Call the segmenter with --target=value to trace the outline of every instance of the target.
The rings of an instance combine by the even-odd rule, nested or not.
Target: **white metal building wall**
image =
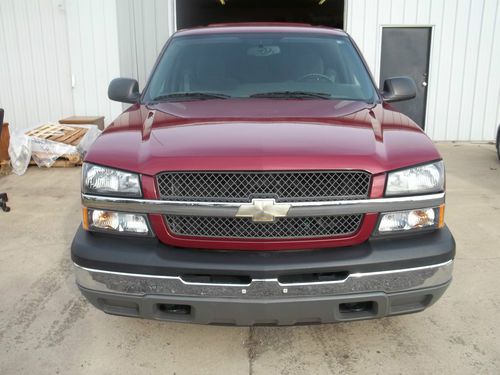
[[[121,105],[107,100],[107,86],[112,77],[123,76],[137,78],[143,87],[157,56],[166,40],[176,29],[175,0],[7,0],[0,0],[0,105],[6,108],[7,119],[13,128],[23,128],[74,114],[105,115],[108,123],[121,112]],[[427,110],[427,133],[435,140],[491,140],[500,117],[500,0],[346,0],[346,29],[358,43],[378,80],[380,66],[381,31],[383,25],[433,26]]]
[[[381,32],[383,26],[432,26],[432,34],[427,109],[426,131],[433,140],[469,140],[473,141],[492,140],[497,126],[500,122],[500,0],[347,0],[345,28],[358,44],[378,82],[380,69]]]
[[[36,125],[43,121],[56,120],[74,114],[74,109],[71,87],[71,77],[66,23],[64,7],[64,0],[40,0],[35,2],[28,0],[0,0],[0,107],[5,108],[6,121],[10,122],[11,130],[22,129]]]
[[[108,123],[121,112],[121,104],[110,101],[107,97],[107,86],[111,79],[120,76],[116,6],[116,0],[0,0],[0,106],[6,109],[6,119],[10,124],[11,130],[21,130],[49,121],[55,121],[71,115],[104,115]]]
[[[108,85],[111,80],[121,75],[119,57],[116,0],[65,0],[70,62],[72,78],[74,113],[78,115],[102,115],[106,117],[105,121],[108,123],[121,113],[122,107],[120,103],[110,101],[107,96]]]
[[[175,4],[175,0],[117,0],[117,7],[119,38],[120,62],[120,68],[122,76],[138,79],[141,90],[143,88],[159,53],[167,40],[176,30]]]

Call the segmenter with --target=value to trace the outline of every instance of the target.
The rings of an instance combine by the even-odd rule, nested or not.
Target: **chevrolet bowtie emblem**
[[[235,216],[238,217],[250,217],[255,222],[272,222],[275,218],[280,217],[286,217],[291,205],[283,203],[276,203],[275,199],[252,199],[252,203],[242,204],[239,208]]]

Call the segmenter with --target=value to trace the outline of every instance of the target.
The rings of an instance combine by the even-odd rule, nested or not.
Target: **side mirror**
[[[135,79],[125,78],[116,78],[111,81],[108,88],[108,96],[110,100],[126,103],[136,103],[140,96],[139,87],[138,83]]]
[[[403,101],[415,98],[417,89],[415,82],[411,78],[407,77],[392,77],[394,78],[389,78],[384,81],[384,85],[382,95],[385,102],[392,102]]]

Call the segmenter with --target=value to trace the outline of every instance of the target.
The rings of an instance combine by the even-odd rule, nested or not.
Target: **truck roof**
[[[308,32],[317,34],[317,33],[333,35],[347,35],[343,30],[339,29],[322,26],[314,26],[309,24],[301,23],[266,22],[249,22],[244,23],[227,23],[211,24],[207,26],[203,26],[194,28],[179,30],[175,35],[179,36],[194,35],[201,35],[227,33],[247,33],[270,32],[282,32],[286,33],[297,32],[308,33]]]

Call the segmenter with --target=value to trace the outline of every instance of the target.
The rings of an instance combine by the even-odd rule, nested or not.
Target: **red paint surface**
[[[379,104],[372,108],[364,103],[341,101],[306,100],[241,99],[162,103],[150,108],[135,105],[119,117],[98,139],[87,154],[86,161],[135,172],[142,174],[144,198],[158,199],[154,175],[160,172],[172,170],[306,170],[361,169],[373,173],[371,198],[383,196],[386,171],[438,159],[440,156],[429,138],[408,118]],[[358,232],[352,236],[331,238],[300,240],[228,240],[179,237],[170,233],[161,215],[150,215],[151,224],[159,240],[174,246],[215,249],[264,250],[302,249],[354,245],[366,241],[373,231],[377,218],[377,214],[367,214]],[[147,117],[151,110],[155,118]]]
[[[263,32],[268,33],[272,32],[287,33],[307,32],[308,33],[328,35],[347,35],[343,30],[333,28],[318,26],[313,26],[306,24],[279,22],[251,22],[247,23],[230,23],[212,24],[207,27],[199,27],[177,31],[176,36],[200,35],[224,34],[229,33],[256,32],[254,33]]]
[[[375,174],[406,166],[440,158],[432,142],[409,118],[397,112],[384,108],[379,104],[370,110],[366,104],[358,102],[315,100],[235,99],[164,103],[148,108],[136,104],[118,118],[96,141],[86,156],[87,161],[148,175],[170,170],[280,170],[363,169]],[[155,112],[153,121],[145,119],[150,110]]]
[[[135,104],[117,118],[96,141],[87,154],[86,161],[142,174],[144,198],[158,199],[154,176],[160,172],[182,170],[230,170],[237,171],[292,170],[321,170],[348,169],[365,170],[373,174],[371,197],[381,197],[384,191],[385,173],[391,170],[439,159],[439,154],[431,141],[412,120],[387,106],[381,104],[371,105],[354,101],[259,99],[249,98],[161,103],[150,107]],[[354,236],[306,240],[224,240],[177,237],[168,232],[162,215],[150,215],[151,224],[158,238],[168,244],[187,247],[221,249],[262,250],[301,249],[353,245],[366,241],[372,232],[377,220],[377,214],[367,214],[359,231]],[[273,31],[304,31],[305,26],[286,26],[264,28],[253,25],[234,27],[201,28],[178,32],[182,34],[200,34],[212,32]],[[315,32],[339,34],[343,31],[314,27]]]

